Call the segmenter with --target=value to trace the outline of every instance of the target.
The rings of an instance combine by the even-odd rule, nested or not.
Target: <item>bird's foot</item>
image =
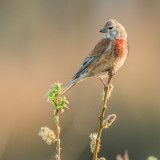
[[[112,77],[115,75],[115,70],[111,69],[110,71],[109,69],[108,75]]]

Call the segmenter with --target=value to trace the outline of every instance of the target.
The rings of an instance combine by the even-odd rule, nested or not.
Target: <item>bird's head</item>
[[[111,19],[107,21],[104,26],[100,31],[100,32],[105,34],[104,37],[104,38],[115,39],[115,38],[122,39],[127,39],[127,34],[124,27],[119,23],[115,20]]]

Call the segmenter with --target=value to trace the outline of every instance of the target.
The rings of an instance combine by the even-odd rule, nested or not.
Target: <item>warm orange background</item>
[[[111,160],[115,159],[116,155],[127,149],[132,160],[145,160],[150,154],[160,158],[160,53],[159,49],[160,43],[159,39],[160,33],[160,0],[65,0],[20,0],[8,1],[1,0],[0,5],[0,110],[0,160],[44,160],[54,158],[55,152],[55,145],[49,146],[42,141],[38,135],[39,127],[46,125],[54,130],[53,115],[53,109],[43,96],[47,91],[52,83],[59,80],[65,84],[69,82],[71,78],[79,68],[83,60],[98,41],[104,35],[98,32],[107,19],[114,18],[124,25],[128,33],[129,45],[129,55],[127,61],[114,78],[113,83],[115,88],[110,99],[108,113],[115,113],[118,117],[115,123],[107,130],[103,131],[101,151],[100,155],[104,156]],[[98,121],[98,116],[102,107],[101,94],[103,89],[100,81],[96,78],[92,78],[80,83],[67,93],[67,97],[70,102],[70,109],[65,112],[61,117],[60,121],[62,128],[61,141],[62,139],[62,156],[63,160],[85,160],[92,159],[92,155],[89,149],[89,133],[97,131]]]

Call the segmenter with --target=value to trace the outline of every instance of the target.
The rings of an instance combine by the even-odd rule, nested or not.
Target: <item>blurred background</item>
[[[55,153],[55,146],[45,144],[38,135],[39,128],[45,125],[55,130],[53,118],[53,108],[51,104],[47,103],[45,94],[53,83],[57,81],[63,82],[64,85],[68,83],[79,68],[84,59],[103,35],[99,31],[106,21],[111,18],[115,19],[124,25],[128,33],[129,47],[129,55],[127,60],[123,67],[118,71],[113,81],[114,88],[106,115],[114,112],[117,116],[117,120],[111,127],[103,132],[100,155],[106,157],[108,160],[115,159],[117,154],[123,154],[125,149],[128,149],[131,159],[136,160],[145,160],[150,154],[160,158],[160,73],[159,75],[160,63],[159,39],[160,33],[159,29],[160,23],[160,0],[154,0],[73,0],[16,0],[12,1],[6,0],[0,0],[0,127],[0,160],[33,160],[37,159],[42,160],[49,160],[54,159]],[[62,146],[62,159],[67,160],[87,160],[92,159],[92,154],[89,148],[89,134],[97,131],[98,123],[98,116],[100,113],[102,105],[102,92],[103,88],[101,82],[96,78],[92,78],[78,84],[69,91],[66,95],[70,103],[70,109],[60,116],[60,123],[62,132],[61,136]]]

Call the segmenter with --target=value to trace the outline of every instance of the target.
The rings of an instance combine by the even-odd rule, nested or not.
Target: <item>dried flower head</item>
[[[107,99],[109,99],[111,95],[111,93],[114,87],[112,84],[110,84],[108,90],[108,94]],[[104,100],[105,93],[105,89],[102,94],[102,100]]]
[[[89,137],[91,141],[90,142],[90,147],[92,154],[94,152],[96,144],[97,134],[98,133],[91,133]],[[98,148],[98,153],[99,151],[99,146]]]
[[[56,136],[54,132],[55,131],[53,131],[47,127],[41,127],[40,131],[39,132],[39,136],[43,137],[42,138],[42,140],[44,140],[49,146],[52,142],[53,144],[57,139],[56,140]]]
[[[115,120],[117,116],[114,114],[110,115],[103,121],[103,128],[108,128],[111,124],[112,126],[112,124]]]

